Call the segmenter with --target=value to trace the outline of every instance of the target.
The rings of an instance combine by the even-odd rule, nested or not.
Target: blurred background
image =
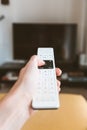
[[[37,49],[38,46],[52,46],[55,48],[56,52],[56,66],[60,67],[63,71],[63,76],[59,79],[62,80],[62,85],[65,86],[74,86],[82,86],[81,89],[83,89],[85,85],[86,88],[87,80],[87,53],[86,30],[87,26],[86,23],[87,19],[86,14],[87,10],[86,7],[87,3],[86,0],[35,0],[24,0],[10,0],[4,1],[6,0],[1,0],[0,3],[0,74],[1,79],[0,82],[3,83],[7,83],[7,79],[10,79],[10,84],[13,80],[13,82],[17,79],[17,75],[20,69],[28,59],[28,51],[29,53],[29,57],[35,52],[31,53],[30,52],[34,49],[35,45]],[[54,24],[57,26],[53,29],[54,31],[54,39],[49,40],[46,36],[51,37],[53,32],[52,29],[43,30],[41,26],[39,26],[39,31],[38,28],[35,35],[35,32],[33,37],[33,33],[36,29],[35,24],[42,24],[46,25],[50,24]],[[36,33],[38,38],[40,34],[40,38],[36,39],[35,43],[34,41],[27,38],[31,38],[30,37],[35,38]],[[58,32],[58,37],[61,33],[60,39],[57,44],[55,40],[55,39],[58,40],[57,37],[57,30]],[[66,31],[67,25],[71,26],[71,32],[70,29]],[[65,57],[64,61],[60,61],[61,57],[61,56],[65,56]],[[22,47],[28,48],[27,49],[27,51],[23,52]],[[31,28],[30,24],[33,24],[32,31],[28,32]],[[41,41],[41,36],[46,39],[45,40]],[[59,24],[66,25],[60,28]],[[46,31],[50,32],[52,33],[46,35]],[[61,48],[56,48],[60,44]],[[9,65],[9,63],[13,63],[15,65]],[[29,40],[30,40],[30,45],[25,43],[29,43]],[[28,40],[23,42],[24,39]],[[60,60],[59,57],[59,53],[60,55]],[[67,58],[67,54],[68,56],[68,61]],[[73,24],[74,26],[73,28],[72,26]],[[41,35],[45,35],[44,37]],[[17,64],[21,64],[20,66]],[[24,53],[27,52],[27,54]],[[74,60],[73,58],[74,55]]]

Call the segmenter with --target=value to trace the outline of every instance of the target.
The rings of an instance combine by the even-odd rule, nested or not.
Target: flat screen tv
[[[53,47],[54,49],[55,55],[56,65],[58,64],[69,63],[73,63],[75,60],[76,56],[76,52],[77,34],[77,24],[62,24],[58,23],[54,24],[46,23],[13,23],[13,49],[14,59],[21,59],[28,60],[32,55],[36,54],[38,46],[39,47]]]

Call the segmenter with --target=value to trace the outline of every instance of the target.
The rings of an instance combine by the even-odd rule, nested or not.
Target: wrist
[[[26,121],[30,116],[29,107],[31,103],[31,101],[29,100],[27,100],[27,98],[25,94],[23,94],[23,92],[13,88],[14,90],[15,91],[11,90],[7,93],[7,94],[3,99],[3,100],[0,104],[0,109],[1,113],[0,111],[0,116],[3,117],[1,121],[0,119],[0,123],[2,127],[2,129],[6,129],[5,128],[8,130],[12,130],[10,129],[16,130],[14,129],[18,130],[23,126]],[[18,119],[18,124],[17,122]],[[3,121],[4,119],[4,123]]]
[[[18,87],[18,88],[13,91],[12,89],[7,95],[8,100],[9,98],[9,103],[13,104],[14,107],[15,103],[17,104],[22,103],[20,104],[24,106],[21,107],[26,106],[28,107],[30,105],[32,98],[31,100],[31,96],[27,95],[22,89],[20,89],[21,86]]]
[[[29,109],[26,101],[24,97],[22,100],[21,100],[17,102],[14,102],[16,101],[12,99],[15,99],[11,96],[14,96],[10,94],[10,95],[8,94],[4,97],[6,98],[2,100],[5,101],[1,103],[0,108],[0,118],[1,116],[0,123],[1,128],[0,126],[0,128],[8,130],[16,130],[14,129],[18,130],[23,126],[26,121],[30,116],[29,113]],[[3,121],[4,119],[4,123]]]

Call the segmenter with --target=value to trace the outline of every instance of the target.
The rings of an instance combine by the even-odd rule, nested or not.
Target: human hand
[[[61,76],[62,72],[60,68],[56,68],[55,72],[56,70],[56,76]],[[61,90],[61,86],[60,88],[61,83],[57,78],[57,84],[59,93]]]
[[[4,124],[2,125],[2,129],[8,129],[6,130],[15,129],[20,129],[23,125],[30,117],[35,111],[34,109],[33,111],[31,104],[33,96],[36,92],[37,84],[38,86],[39,75],[38,66],[41,66],[45,64],[46,63],[37,57],[39,56],[32,56],[27,64],[21,69],[18,80],[16,82],[8,93],[3,99],[0,103],[1,119],[0,117],[2,123],[3,120],[5,122],[0,124]],[[61,70],[58,68],[56,68],[56,75],[59,76],[61,75]],[[60,81],[57,80],[58,91],[60,91]],[[13,120],[14,118],[14,122]],[[1,126],[0,128],[1,130]]]
[[[29,110],[30,114],[34,112],[31,105],[32,100],[33,96],[34,94],[35,96],[37,85],[38,85],[39,75],[38,66],[41,66],[45,64],[46,63],[42,60],[37,57],[39,56],[34,55],[36,56],[32,56],[29,61],[25,66],[25,67],[21,69],[18,80],[16,84],[16,86],[19,86],[19,89],[22,93],[26,99],[29,103]],[[61,75],[61,70],[58,68],[56,68],[56,75],[59,76]],[[58,91],[60,91],[60,82],[61,81],[57,80]]]

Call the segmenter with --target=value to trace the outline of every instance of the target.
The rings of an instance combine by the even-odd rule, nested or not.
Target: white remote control
[[[54,109],[59,108],[59,96],[57,86],[56,74],[55,69],[54,53],[54,52],[53,48],[38,48],[37,54],[41,59],[45,61],[45,65],[40,67],[39,68],[39,73],[40,73],[38,86],[36,95],[33,97],[32,106],[35,109]]]

